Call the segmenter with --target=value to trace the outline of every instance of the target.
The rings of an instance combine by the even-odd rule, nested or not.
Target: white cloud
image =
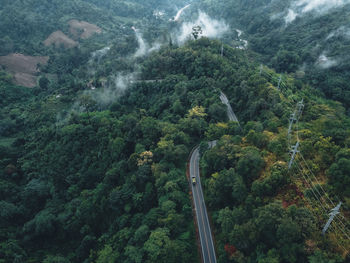
[[[301,7],[303,7],[302,8],[301,12],[304,13],[312,11],[325,12],[326,12],[330,9],[342,6],[350,2],[349,0],[298,0],[296,4],[296,6]]]
[[[95,51],[91,53],[91,59],[93,59],[97,58],[98,60],[102,58],[104,56],[109,52],[110,48],[108,45],[107,47],[105,47],[99,50]]]
[[[108,77],[106,84],[101,88],[93,90],[87,90],[83,93],[90,96],[100,106],[104,106],[108,105],[112,103],[122,95],[125,91],[128,88],[134,83],[137,78],[138,74],[137,72],[124,74],[120,72],[117,75]]]
[[[175,34],[175,38],[178,43],[181,44],[191,37],[192,29],[193,27],[198,25],[201,26],[202,32],[202,36],[204,36],[210,38],[218,38],[220,37],[229,30],[229,27],[225,22],[210,18],[206,13],[200,11],[199,14],[198,18],[194,21],[190,22],[186,22],[182,24],[180,31]]]
[[[326,40],[333,38],[333,37],[342,36],[348,39],[350,39],[350,28],[343,26],[342,26],[337,29],[333,31],[327,36]]]
[[[236,31],[238,34],[239,41],[242,42],[242,45],[238,46],[239,49],[245,49],[247,48],[249,43],[247,42],[249,41],[240,38],[243,33],[244,32],[238,29],[236,29]]]
[[[162,19],[165,15],[166,14],[164,10],[154,10],[153,12],[153,16],[157,18],[158,19]]]
[[[338,63],[337,59],[329,58],[324,54],[326,53],[324,53],[320,55],[316,63],[319,67],[323,69],[327,69],[337,65]]]
[[[287,17],[286,15],[285,20],[286,24],[288,24],[295,20],[295,19],[297,16],[297,14],[291,9],[289,9],[288,12]]]
[[[96,72],[96,68],[100,63],[101,59],[110,51],[110,47],[108,46],[98,50],[97,50],[91,53],[91,56],[88,62],[88,71],[89,75],[94,75]]]
[[[288,11],[288,13],[285,17],[286,24],[293,22],[297,16],[302,16],[307,13],[311,12],[315,12],[319,14],[323,14],[328,12],[329,11],[334,8],[338,8],[350,3],[350,0],[297,0],[293,1]]]
[[[134,55],[135,57],[139,57],[144,56],[147,52],[147,47],[145,42],[143,38],[141,33],[134,27],[131,28],[134,30],[139,46],[139,47]]]
[[[160,49],[162,44],[158,42],[154,43],[153,43],[151,47],[147,44],[143,38],[142,34],[134,27],[131,28],[134,30],[138,43],[139,47],[136,51],[134,55],[135,58],[144,56],[154,51],[156,51]]]

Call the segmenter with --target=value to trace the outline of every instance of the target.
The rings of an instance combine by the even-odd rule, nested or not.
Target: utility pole
[[[294,161],[296,155],[299,151],[298,150],[299,144],[300,146],[299,140],[294,147],[293,145],[292,148],[291,152],[292,154],[291,159],[289,163],[288,168],[289,169],[291,168]]]
[[[282,75],[280,75],[278,83],[278,89],[280,89],[280,85],[282,80]]]
[[[340,202],[336,207],[331,210],[332,212],[328,215],[330,215],[330,217],[327,223],[324,227],[322,231],[322,233],[324,236],[326,232],[329,227],[334,219],[336,215],[338,215],[340,213],[339,210],[342,204],[342,202]]]
[[[224,49],[224,45],[222,43],[221,52],[221,57],[223,57]]]

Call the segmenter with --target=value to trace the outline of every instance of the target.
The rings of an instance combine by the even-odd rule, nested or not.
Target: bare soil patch
[[[71,20],[67,23],[70,25],[70,32],[74,37],[84,39],[90,38],[93,34],[97,33],[98,34],[102,33],[102,29],[96,25],[92,24],[89,23],[85,21]]]
[[[35,87],[36,85],[37,76],[36,76],[39,71],[37,64],[46,65],[50,57],[44,56],[26,56],[22,54],[14,53],[6,56],[0,56],[0,65],[4,67],[9,73],[13,74],[14,78],[14,83],[21,86],[28,87]]]
[[[78,46],[79,43],[71,39],[67,36],[61,31],[55,31],[57,32],[53,32],[44,42],[44,45],[47,46],[55,45],[56,48],[62,46],[67,49],[72,48]]]

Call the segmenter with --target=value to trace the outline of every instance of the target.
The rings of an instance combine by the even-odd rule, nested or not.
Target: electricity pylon
[[[303,100],[303,98],[301,101],[297,103],[297,107],[293,113],[291,115],[289,125],[288,132],[288,136],[290,136],[290,132],[291,134],[293,124],[298,121],[302,113],[304,107]]]
[[[332,212],[328,215],[330,215],[330,217],[328,221],[324,227],[322,231],[322,233],[324,236],[326,232],[329,227],[334,219],[336,215],[338,215],[340,213],[339,210],[342,204],[342,202],[340,202],[336,207],[331,210]]]
[[[293,145],[292,148],[291,152],[292,154],[288,167],[289,170],[291,168],[297,153],[299,152],[298,149],[300,142],[299,144],[299,140],[294,147]]]
[[[292,115],[291,113],[290,119],[288,131],[288,136],[289,136],[292,130],[292,126],[295,121],[297,121],[296,113],[295,111]]]
[[[280,85],[282,80],[282,76],[280,75],[278,82],[278,89],[280,89]]]

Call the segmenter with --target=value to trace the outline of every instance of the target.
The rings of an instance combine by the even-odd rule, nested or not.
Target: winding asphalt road
[[[231,104],[230,106],[229,101],[227,97],[224,93],[220,91],[220,99],[224,105],[225,104],[227,107],[227,112],[229,120],[232,121],[238,122],[239,125],[239,122],[235,114],[232,109]]]
[[[193,197],[194,207],[196,214],[199,235],[201,248],[202,253],[203,263],[216,263],[216,257],[214,244],[205,202],[201,184],[199,168],[199,162],[200,156],[199,151],[199,147],[196,147],[193,152],[190,159],[190,163],[189,167],[191,187]],[[227,105],[227,112],[229,120],[232,121],[239,122],[235,114],[232,109],[226,96],[223,92],[220,92],[220,98],[223,104]],[[213,141],[208,143],[210,148],[216,146],[216,141]],[[195,177],[196,182],[194,185],[192,182],[192,177]]]
[[[215,249],[212,236],[210,225],[206,208],[200,179],[199,168],[199,161],[200,157],[199,150],[198,146],[193,152],[190,161],[190,170],[191,184],[194,206],[196,214],[198,229],[200,240],[203,259],[203,263],[216,263]],[[195,184],[192,183],[192,179],[193,175],[197,179]],[[216,142],[210,142],[210,147],[215,146]]]

